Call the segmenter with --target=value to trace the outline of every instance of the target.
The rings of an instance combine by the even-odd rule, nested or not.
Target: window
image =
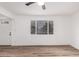
[[[31,24],[31,34],[35,34],[35,21],[32,21]]]
[[[53,21],[31,21],[31,34],[53,34]]]
[[[49,34],[53,34],[53,21],[49,21]]]
[[[47,34],[47,21],[37,21],[37,34]]]

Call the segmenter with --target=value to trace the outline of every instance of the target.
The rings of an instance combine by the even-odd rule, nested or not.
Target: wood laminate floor
[[[48,57],[61,56],[71,56],[69,57],[74,56],[79,56],[79,50],[76,49],[70,46],[32,46],[26,47],[28,46],[16,46],[18,47],[14,46],[13,47],[11,46],[0,46],[0,57]]]

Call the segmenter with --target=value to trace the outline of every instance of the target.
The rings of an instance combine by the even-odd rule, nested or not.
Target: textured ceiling
[[[72,2],[74,3],[70,2],[47,2],[45,3],[46,7],[46,10],[44,10],[40,7],[42,6],[40,6],[36,3],[32,5],[28,6],[25,5],[26,2],[0,2],[0,6],[4,7],[6,9],[15,14],[22,15],[69,15],[74,13],[78,11],[79,9],[79,3],[77,2]]]

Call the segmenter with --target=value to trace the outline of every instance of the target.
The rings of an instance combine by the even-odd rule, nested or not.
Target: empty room
[[[79,56],[79,2],[0,2],[0,57],[45,57],[62,56]]]

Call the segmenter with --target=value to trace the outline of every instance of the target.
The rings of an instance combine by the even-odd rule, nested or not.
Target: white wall
[[[16,16],[13,23],[13,31],[12,35],[13,33],[12,38],[12,45],[66,45],[70,44],[71,38],[72,38],[71,34],[72,34],[71,24],[71,20],[70,16],[54,16],[56,17],[52,16]],[[30,32],[30,24],[31,20],[53,20],[54,24],[54,34],[52,35],[31,35]]]
[[[4,15],[6,17],[13,18],[13,14],[12,13],[8,11],[4,8],[0,6],[0,15]]]
[[[66,45],[70,44],[72,36],[71,33],[72,35],[71,21],[71,16],[54,16],[56,17],[52,16],[23,16],[19,15],[21,16],[15,15],[16,17],[12,20],[13,24],[12,29],[12,40],[11,44],[14,45]],[[54,24],[54,34],[52,35],[31,35],[30,32],[30,24],[31,20],[53,20]],[[11,13],[4,9],[5,8],[0,7],[0,14],[5,16],[8,17],[12,18],[13,16]]]
[[[71,45],[76,48],[79,49],[79,12],[76,13],[72,16],[73,20],[72,18],[73,24],[73,37]]]

